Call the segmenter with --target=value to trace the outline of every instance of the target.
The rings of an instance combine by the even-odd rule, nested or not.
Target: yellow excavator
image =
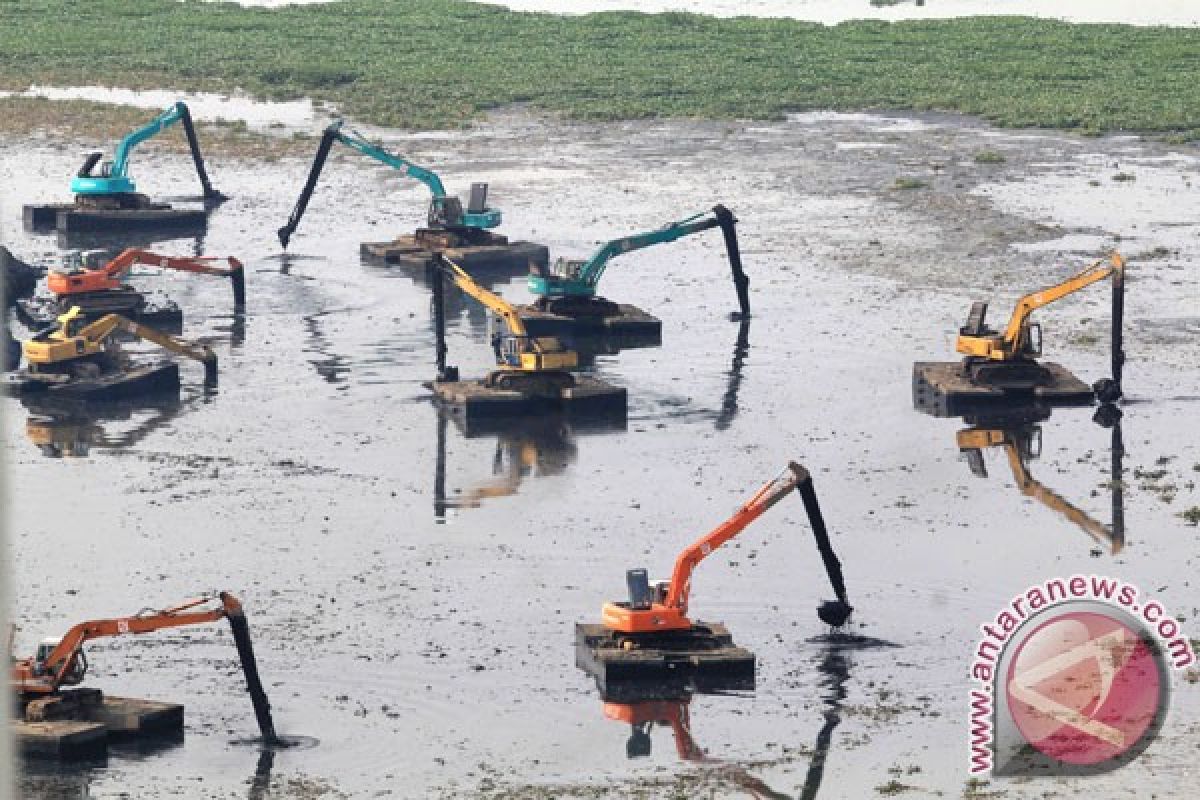
[[[115,336],[122,332],[152,343],[173,353],[198,361],[204,365],[206,383],[216,382],[217,356],[208,346],[192,344],[115,314],[109,314],[88,324],[79,306],[74,306],[58,318],[58,327],[43,331],[23,343],[23,351],[27,364],[27,377],[49,384],[63,384],[72,381],[98,378],[126,367],[126,361]]]
[[[1121,397],[1121,369],[1123,365],[1122,331],[1125,261],[1114,251],[1107,258],[1098,260],[1059,284],[1027,294],[1020,298],[1010,319],[1002,332],[988,328],[985,323],[988,305],[985,301],[972,304],[966,325],[961,328],[956,343],[956,350],[965,356],[964,367],[972,382],[1008,389],[1031,389],[1047,381],[1045,370],[1034,360],[1041,355],[1042,338],[1040,325],[1031,321],[1031,315],[1036,310],[1109,277],[1113,278],[1112,358],[1113,378],[1099,381],[1093,387],[1100,403],[1113,403]]]
[[[557,337],[529,335],[514,306],[477,283],[464,269],[440,252],[434,257],[434,298],[439,380],[457,380],[457,368],[445,366],[444,320],[441,313],[442,302],[441,275],[449,277],[459,289],[502,319],[509,332],[495,336],[493,343],[496,354],[497,368],[484,379],[484,385],[490,388],[513,390],[531,394],[556,393],[563,388],[574,385],[574,376],[568,371],[578,366],[579,358],[576,352],[565,347]]]
[[[985,479],[988,475],[982,452],[989,448],[1003,448],[1017,488],[1023,495],[1034,499],[1053,511],[1061,514],[1082,530],[1098,544],[1106,546],[1113,556],[1122,550],[1125,540],[1123,506],[1122,471],[1123,449],[1119,420],[1112,425],[1112,471],[1109,482],[1112,493],[1113,525],[1109,526],[1097,520],[1034,478],[1028,467],[1028,461],[1041,457],[1041,425],[1029,423],[989,423],[985,420],[980,424],[957,432],[956,440],[959,451],[965,455],[972,473]]]

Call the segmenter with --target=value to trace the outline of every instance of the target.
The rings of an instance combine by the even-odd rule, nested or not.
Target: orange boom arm
[[[671,579],[664,592],[661,586],[655,593],[654,600],[646,606],[635,607],[633,603],[606,603],[602,609],[602,623],[611,630],[626,633],[642,633],[689,629],[693,623],[687,618],[688,602],[692,575],[697,565],[714,551],[739,533],[808,477],[804,468],[793,462],[776,478],[764,486],[730,518],[708,534],[684,550],[676,560]]]
[[[223,591],[216,597],[201,597],[172,608],[155,611],[146,610],[130,617],[87,621],[75,625],[66,633],[56,647],[42,659],[28,658],[15,661],[12,671],[12,686],[18,692],[34,694],[48,694],[56,691],[63,685],[70,685],[82,679],[82,670],[76,670],[83,644],[93,639],[154,632],[161,629],[206,623],[229,617],[243,616],[242,604],[232,595]],[[220,606],[203,610],[192,610],[213,602],[220,600]]]
[[[216,258],[206,257],[174,257],[164,256],[145,250],[131,248],[123,251],[116,257],[99,269],[84,269],[67,272],[51,271],[47,278],[47,285],[50,291],[58,296],[112,290],[120,288],[122,280],[135,265],[143,265],[222,277],[230,277],[233,282],[236,306],[244,306],[244,265],[237,259],[231,256],[226,259],[228,266],[224,267],[214,264]]]

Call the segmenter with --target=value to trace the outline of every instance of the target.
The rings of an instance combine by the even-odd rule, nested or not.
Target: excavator
[[[245,305],[245,286],[244,267],[238,259],[231,257],[226,258],[227,266],[218,266],[212,257],[171,257],[136,248],[128,248],[99,268],[80,267],[66,270],[50,271],[47,277],[47,287],[53,296],[52,309],[55,315],[65,313],[73,306],[77,306],[84,317],[92,318],[113,312],[134,318],[146,305],[146,296],[124,281],[134,266],[146,266],[229,278],[232,285],[235,308],[242,309]],[[35,310],[31,304],[26,310],[26,315],[35,318],[44,314],[34,315]]]
[[[185,103],[178,101],[145,125],[123,137],[117,146],[112,161],[103,161],[103,152],[91,152],[70,184],[77,206],[94,209],[123,210],[147,208],[152,205],[146,196],[137,192],[136,185],[129,173],[130,160],[134,149],[143,142],[157,135],[176,123],[182,123],[206,203],[215,203],[227,198],[213,187],[207,174],[189,109]]]
[[[1042,427],[1031,421],[975,419],[971,427],[957,432],[956,441],[960,453],[964,454],[972,473],[981,478],[989,476],[982,452],[990,448],[1002,448],[1005,454],[1016,486],[1022,495],[1033,499],[1065,517],[1113,555],[1120,553],[1125,543],[1123,490],[1122,481],[1124,450],[1119,418],[1110,425],[1112,431],[1110,488],[1112,495],[1112,526],[1105,525],[1035,479],[1029,470],[1028,462],[1041,456]]]
[[[496,336],[493,342],[498,368],[487,375],[483,382],[486,387],[520,392],[534,395],[555,394],[565,387],[574,386],[575,379],[569,370],[578,366],[578,354],[564,346],[558,338],[550,336],[539,337],[529,336],[515,308],[502,298],[480,285],[461,267],[439,251],[435,256],[434,299],[439,381],[457,380],[458,369],[445,366],[444,323],[441,312],[441,284],[436,275],[445,274],[459,289],[499,316],[507,326],[508,332]]]
[[[532,265],[528,280],[528,288],[537,298],[535,305],[538,310],[568,316],[612,316],[619,313],[619,305],[596,295],[597,286],[611,259],[624,253],[678,240],[683,237],[718,227],[722,229],[743,319],[750,314],[748,289],[749,281],[742,268],[734,215],[722,205],[717,205],[709,212],[703,212],[649,231],[607,241],[586,260],[559,259],[547,267]]]
[[[391,153],[354,131],[343,131],[344,120],[334,120],[325,130],[307,179],[287,223],[277,231],[280,243],[286,249],[291,237],[301,220],[317,183],[332,145],[336,141],[420,181],[428,187],[432,195],[427,220],[429,228],[436,231],[449,231],[471,241],[474,233],[496,227],[503,221],[500,210],[487,207],[487,183],[476,183],[472,185],[469,201],[465,210],[459,197],[448,196],[440,177],[433,171],[415,164],[402,156]]]
[[[204,624],[222,619],[228,619],[264,742],[270,746],[281,742],[274,729],[269,702],[259,676],[246,617],[240,601],[227,591],[190,600],[177,606],[159,610],[144,609],[133,616],[85,621],[74,625],[60,638],[43,639],[32,657],[13,659],[10,682],[26,718],[35,721],[44,716],[50,704],[61,705],[70,698],[62,695],[64,687],[78,686],[83,680],[89,667],[83,645],[99,638],[145,634],[168,628]]]
[[[961,328],[956,343],[956,350],[965,356],[963,368],[972,383],[1019,391],[1030,390],[1051,380],[1046,370],[1034,360],[1041,355],[1042,338],[1040,325],[1030,321],[1034,311],[1110,277],[1113,281],[1112,308],[1112,378],[1096,382],[1092,388],[1100,403],[1114,403],[1122,396],[1121,373],[1125,357],[1122,342],[1125,261],[1114,251],[1105,259],[1098,260],[1059,284],[1027,294],[1020,298],[1006,326],[1000,331],[989,328],[985,322],[988,306],[985,301],[972,304],[966,325]]]
[[[217,356],[208,346],[191,344],[116,314],[110,314],[87,324],[79,307],[73,307],[58,318],[58,327],[38,333],[23,344],[23,352],[27,365],[23,378],[25,383],[40,384],[42,389],[66,386],[73,382],[92,382],[110,376],[118,376],[132,368],[119,347],[116,340],[117,333],[125,333],[152,343],[169,351],[200,362],[205,366],[205,384],[215,384],[217,372]]]
[[[816,497],[810,472],[800,465],[792,461],[776,478],[762,487],[726,521],[681,552],[676,560],[670,580],[650,584],[645,569],[634,569],[627,572],[630,601],[605,603],[602,609],[602,621],[605,627],[633,642],[639,635],[692,630],[695,626],[687,614],[692,574],[701,561],[738,534],[794,489],[801,495],[829,577],[838,599],[824,602],[817,611],[820,619],[833,627],[840,627],[846,623],[853,609],[848,602],[840,563],[833,552]]]

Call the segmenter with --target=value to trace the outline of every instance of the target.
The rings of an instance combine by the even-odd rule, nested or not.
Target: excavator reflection
[[[531,477],[547,477],[563,474],[576,459],[578,451],[576,436],[581,433],[599,433],[625,430],[624,420],[598,420],[582,429],[575,420],[569,421],[560,415],[506,421],[506,425],[500,428],[476,427],[465,424],[461,417],[439,410],[437,424],[437,449],[435,469],[434,496],[435,519],[443,521],[450,510],[478,508],[488,499],[516,495],[524,481]],[[467,439],[488,435],[497,437],[491,466],[492,479],[463,490],[446,491],[446,477],[448,429],[451,417]]]
[[[136,404],[116,402],[89,405],[56,403],[36,395],[22,399],[23,405],[31,412],[26,423],[26,437],[48,458],[84,458],[90,456],[93,447],[116,450],[130,448],[169,423],[198,400],[200,396],[183,401],[174,395],[167,394],[153,400],[141,399]],[[136,412],[140,419],[133,426],[118,432],[111,432],[101,423],[132,421]]]
[[[687,691],[665,691],[661,698],[620,702],[606,698],[603,707],[604,717],[629,725],[629,737],[626,743],[627,758],[631,759],[649,756],[652,751],[652,734],[655,727],[670,727],[679,761],[709,765],[718,771],[723,782],[736,787],[748,796],[768,800],[815,800],[822,784],[826,761],[833,742],[833,733],[842,720],[842,708],[847,695],[846,685],[850,677],[850,661],[845,650],[855,646],[882,646],[888,643],[864,640],[864,644],[856,644],[857,637],[833,633],[827,637],[817,668],[821,676],[823,724],[817,734],[804,782],[796,795],[782,793],[773,789],[742,766],[712,758],[696,741],[692,733],[691,702],[694,694]]]
[[[1034,478],[1028,463],[1041,457],[1042,423],[1050,417],[1050,408],[1044,406],[1002,416],[980,417],[963,417],[972,427],[957,431],[956,438],[958,449],[966,456],[971,473],[985,479],[988,473],[982,451],[989,448],[1003,448],[1017,489],[1024,495],[1032,498],[1065,517],[1113,555],[1119,553],[1125,544],[1124,501],[1122,480],[1124,449],[1119,415],[1110,418],[1098,413],[1097,422],[1111,429],[1111,464],[1108,485],[1111,494],[1112,520],[1110,526],[1102,523]]]

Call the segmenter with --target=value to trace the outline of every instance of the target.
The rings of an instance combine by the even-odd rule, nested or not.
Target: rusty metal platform
[[[184,710],[182,705],[135,698],[106,696],[96,689],[72,689],[33,700],[26,705],[22,717],[12,721],[14,737],[22,754],[31,757],[66,759],[90,758],[105,754],[110,743],[114,742],[180,736],[183,730]]]
[[[576,624],[576,666],[595,678],[597,687],[606,698],[617,699],[659,695],[667,686],[698,691],[710,691],[754,688],[756,661],[754,654],[734,644],[729,630],[720,624],[696,622],[691,630],[637,635],[617,634],[600,624]],[[624,641],[635,641],[636,647],[625,648]]]
[[[969,379],[961,362],[914,362],[912,385],[914,408],[938,417],[961,416],[975,411],[1014,405],[1028,405],[1035,403],[1051,406],[1085,406],[1094,403],[1094,390],[1058,363],[1049,362],[1040,363],[1050,379],[1045,385],[1023,390],[1010,390],[976,384]]]
[[[161,397],[169,393],[178,393],[180,386],[179,366],[173,361],[160,361],[151,363],[132,365],[124,369],[87,379],[55,380],[53,375],[42,375],[22,370],[4,375],[0,383],[0,394],[12,396],[42,395],[82,402],[105,402],[145,396]]]
[[[143,229],[199,230],[207,226],[208,209],[179,209],[166,204],[156,203],[147,208],[127,209],[95,209],[81,208],[72,203],[57,204],[27,205],[23,206],[23,221],[25,229],[36,232],[55,231],[66,234],[84,232],[98,232]]]
[[[454,234],[438,231],[420,230],[415,233],[399,236],[389,242],[363,242],[359,247],[360,258],[367,263],[385,264],[423,271],[433,269],[433,254],[440,251],[473,275],[495,271],[517,274],[528,271],[530,263],[545,266],[550,259],[550,251],[546,246],[532,242],[510,242],[506,236],[479,230],[471,241],[466,241]]]
[[[516,305],[517,313],[531,336],[555,336],[568,341],[596,339],[608,341],[620,348],[647,347],[659,346],[662,342],[662,324],[660,319],[632,305],[617,304],[618,313],[610,316],[584,314],[576,316],[565,315],[540,310],[533,305]]]
[[[627,390],[587,376],[575,376],[575,385],[560,389],[557,396],[537,395],[485,386],[482,380],[436,381],[427,384],[440,404],[454,414],[464,416],[468,422],[484,418],[517,417],[557,412],[571,418],[593,416],[623,419],[627,413]]]

